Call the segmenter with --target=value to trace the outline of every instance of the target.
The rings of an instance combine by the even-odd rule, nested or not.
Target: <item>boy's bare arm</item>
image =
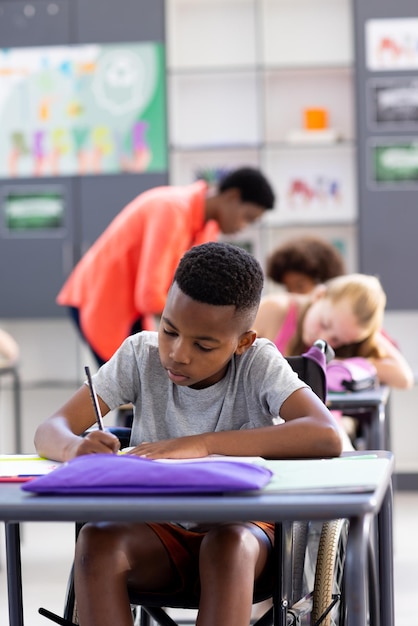
[[[117,437],[105,431],[94,430],[85,437],[80,437],[86,430],[96,423],[94,409],[92,404],[88,387],[84,384],[63,406],[37,428],[35,435],[35,446],[39,455],[59,461],[66,461],[81,454],[98,453],[108,453],[117,452],[120,446]],[[98,397],[102,415],[106,415],[109,411],[109,407]]]

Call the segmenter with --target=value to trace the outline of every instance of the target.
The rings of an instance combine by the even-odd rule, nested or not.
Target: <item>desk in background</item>
[[[5,483],[0,486],[0,520],[6,521],[6,546],[10,626],[23,626],[23,617],[19,522],[118,521],[171,521],[188,519],[198,521],[223,521],[259,519],[268,519],[280,522],[300,520],[320,520],[348,518],[350,522],[346,556],[346,600],[349,608],[347,626],[367,626],[368,585],[367,572],[367,547],[374,518],[378,519],[379,590],[380,626],[393,626],[394,615],[393,588],[392,489],[393,454],[380,451],[364,455],[357,453],[347,455],[353,458],[298,461],[272,461],[274,476],[272,483],[259,493],[213,495],[97,496],[51,496],[31,495],[22,491],[19,484]],[[286,610],[275,615],[275,626],[286,626]],[[331,488],[328,482],[339,473],[343,480]]]
[[[352,416],[359,420],[363,430],[366,432],[366,448],[374,450],[390,450],[390,440],[389,405],[390,388],[383,385],[373,389],[365,391],[348,392],[329,392],[327,398],[327,406],[332,410],[341,410],[345,414]]]

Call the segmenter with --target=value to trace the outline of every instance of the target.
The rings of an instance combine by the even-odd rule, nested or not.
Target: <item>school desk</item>
[[[352,415],[362,423],[366,428],[367,435],[366,440],[366,447],[370,449],[381,450],[390,450],[390,434],[389,405],[390,387],[382,385],[370,390],[350,392],[329,392],[327,398],[327,407],[333,410],[340,410],[349,415]]]
[[[19,522],[118,521],[173,521],[177,520],[220,521],[266,519],[282,522],[298,520],[321,520],[346,518],[350,520],[346,557],[345,579],[348,608],[348,626],[366,626],[368,597],[367,548],[370,535],[377,529],[378,558],[380,562],[378,592],[381,626],[394,626],[393,586],[392,499],[391,477],[393,469],[393,456],[390,452],[378,451],[363,453],[349,453],[337,459],[273,461],[267,463],[274,473],[272,481],[260,492],[222,495],[88,496],[30,495],[22,491],[17,483],[0,483],[0,519],[6,522],[6,548],[10,626],[23,626],[23,618]],[[286,626],[287,611],[285,607],[275,615],[275,626]]]

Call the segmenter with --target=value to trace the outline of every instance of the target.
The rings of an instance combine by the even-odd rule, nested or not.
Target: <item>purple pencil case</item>
[[[34,479],[22,485],[24,491],[47,494],[109,494],[212,493],[254,490],[262,489],[270,480],[273,473],[268,469],[255,464],[238,461],[231,461],[219,459],[170,462],[161,462],[131,455],[94,454],[77,457],[48,474]]]

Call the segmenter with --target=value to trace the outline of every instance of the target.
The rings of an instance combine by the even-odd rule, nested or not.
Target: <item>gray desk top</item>
[[[374,407],[381,404],[386,405],[390,394],[390,387],[383,385],[377,387],[377,388],[365,391],[345,392],[329,392],[327,398],[327,406],[332,409],[366,407]]]
[[[298,461],[274,461],[275,480],[284,475],[281,485],[272,484],[261,492],[254,493],[219,495],[178,495],[132,496],[116,495],[80,496],[32,495],[22,491],[19,483],[0,483],[0,520],[11,522],[36,521],[171,521],[188,519],[199,521],[230,521],[236,519],[268,519],[276,521],[303,519],[332,519],[344,517],[355,517],[379,511],[391,479],[393,468],[393,455],[388,452],[377,451],[369,454],[353,454],[357,459],[341,459]],[[324,474],[334,474],[344,467],[345,479],[340,486],[324,482]],[[347,480],[347,476],[353,474],[353,480]]]

